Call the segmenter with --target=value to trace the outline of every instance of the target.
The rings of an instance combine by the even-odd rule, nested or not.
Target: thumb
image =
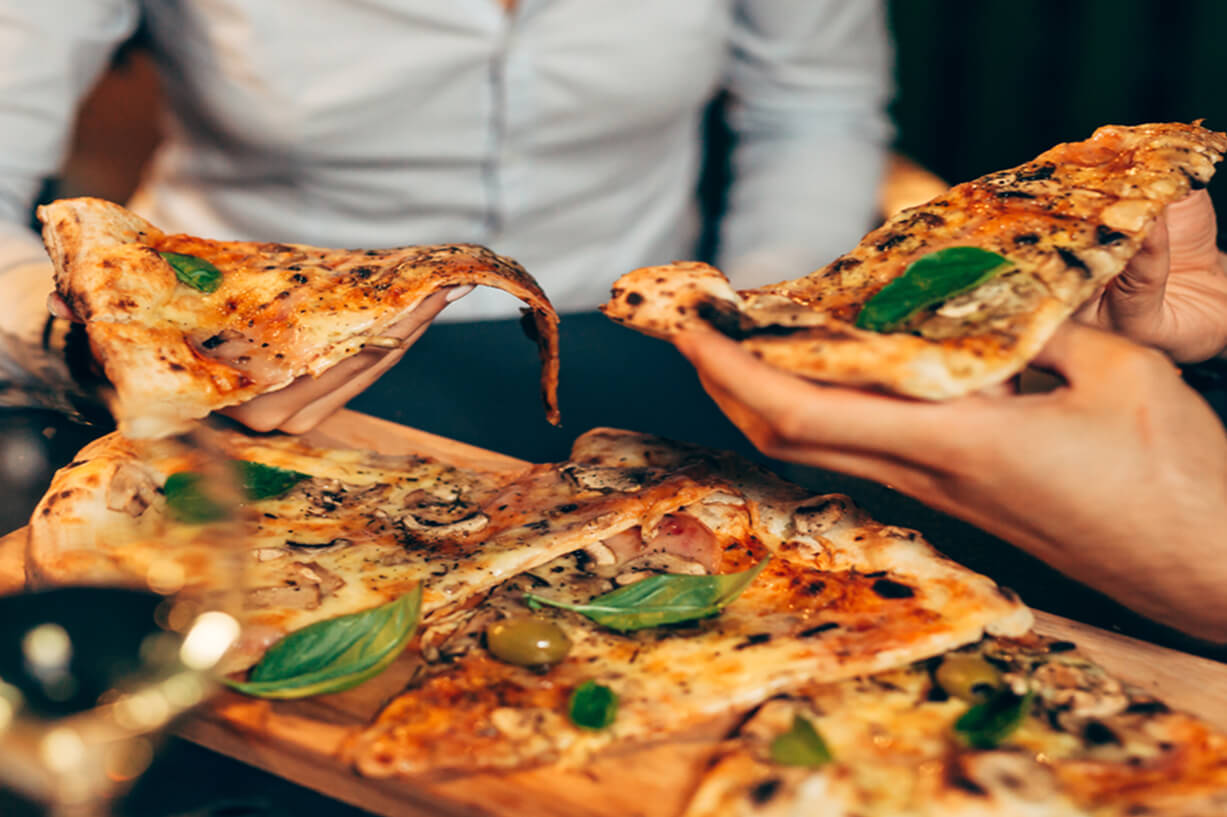
[[[1145,238],[1139,251],[1130,261],[1123,272],[1109,283],[1104,293],[1104,301],[1113,326],[1128,334],[1132,331],[1145,330],[1155,325],[1161,320],[1167,281],[1171,263],[1170,237],[1166,215],[1161,215]]]
[[[1089,327],[1068,319],[1061,325],[1031,362],[1035,367],[1061,375],[1070,385],[1092,380],[1105,371],[1107,361],[1122,354],[1143,351],[1141,347],[1113,333]]]

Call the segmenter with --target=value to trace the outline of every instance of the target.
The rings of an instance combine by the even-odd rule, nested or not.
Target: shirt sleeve
[[[118,45],[132,35],[140,18],[136,0],[0,0],[0,286],[5,273],[46,258],[40,240],[27,223],[29,211],[44,179],[54,175],[64,159],[78,103],[100,75]]]
[[[886,106],[891,90],[891,51],[883,5],[877,0],[741,0],[737,7],[731,41],[728,120],[733,140],[731,163],[732,180],[720,229],[717,262],[739,289],[797,277],[822,266],[853,247],[877,219],[877,194],[891,132]]]

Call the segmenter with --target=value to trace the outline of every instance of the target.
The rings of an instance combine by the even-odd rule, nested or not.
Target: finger
[[[1207,190],[1200,190],[1166,207],[1165,218],[1171,255],[1176,264],[1180,258],[1203,258],[1207,253],[1213,255],[1217,249],[1217,219],[1211,198]]]
[[[1103,305],[1111,325],[1126,333],[1139,333],[1144,336],[1147,332],[1157,326],[1162,319],[1167,282],[1171,266],[1170,245],[1166,217],[1160,216],[1155,225],[1144,239],[1141,248],[1122,273],[1110,282],[1105,291]]]
[[[976,396],[939,404],[896,398],[846,388],[817,385],[763,363],[725,337],[708,332],[691,332],[676,338],[679,350],[691,360],[705,382],[725,393],[758,418],[760,425],[755,430],[763,444],[771,447],[803,445],[882,454],[928,465],[939,465],[965,453],[966,445],[955,431],[961,428],[984,428],[996,402]]]
[[[344,407],[348,402],[366,389],[401,360],[410,346],[418,340],[428,328],[429,324],[422,324],[404,343],[401,349],[387,354],[377,363],[368,367],[349,380],[340,388],[332,391],[303,407],[286,419],[278,426],[279,430],[292,434],[300,434],[310,430],[336,411]]]
[[[46,305],[48,312],[57,318],[77,322],[81,321],[63,298],[56,292],[52,292],[47,297]]]
[[[932,492],[939,476],[926,467],[888,456],[807,445],[777,445],[767,423],[751,409],[714,384],[704,381],[704,388],[725,414],[761,452],[772,458],[843,473],[881,483],[891,488],[915,496],[921,496]]]
[[[465,295],[471,288],[458,287],[432,294],[411,312],[385,329],[380,336],[395,338],[402,341],[401,347],[390,351],[368,349],[341,361],[317,377],[303,376],[282,389],[262,395],[242,404],[224,409],[222,413],[257,431],[283,430],[294,433],[285,425],[301,413],[305,414],[294,423],[295,428],[312,427],[333,411],[342,406],[400,360],[406,349],[422,335],[436,316],[457,296],[451,294],[459,290]],[[376,369],[368,378],[362,376],[371,369]]]
[[[1067,320],[1057,330],[1033,360],[1031,365],[1059,374],[1073,387],[1095,386],[1117,377],[1121,363],[1132,360],[1149,364],[1154,361],[1161,361],[1170,367],[1175,368],[1162,354],[1136,344],[1116,334],[1086,326]]]

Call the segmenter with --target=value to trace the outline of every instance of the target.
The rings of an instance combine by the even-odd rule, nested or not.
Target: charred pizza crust
[[[795,280],[736,293],[717,269],[690,261],[636,270],[619,279],[602,311],[615,321],[665,340],[685,331],[717,328],[765,362],[814,380],[865,387],[934,400],[957,397],[1003,381],[1023,368],[1039,351],[1058,325],[1124,268],[1165,206],[1207,183],[1227,147],[1227,134],[1207,130],[1198,124],[1166,123],[1101,127],[1086,141],[1058,145],[1023,165],[959,185],[926,204],[903,211],[866,236],[856,248],[817,272]],[[951,246],[973,246],[1000,253],[1014,266],[970,291],[921,312],[899,330],[883,334],[853,325],[864,304],[920,257]]]
[[[183,430],[186,422],[290,384],[296,377],[320,375],[335,364],[363,351],[364,343],[416,308],[429,294],[451,286],[474,284],[504,289],[531,307],[530,334],[538,344],[542,365],[542,390],[549,420],[558,423],[556,392],[558,369],[557,315],[535,280],[515,262],[475,245],[458,244],[373,250],[338,250],[288,244],[214,241],[183,235],[169,235],[118,205],[96,198],[60,200],[40,208],[44,242],[55,268],[56,290],[83,320],[93,349],[115,389],[114,410],[121,430],[134,437],[161,436]],[[222,271],[220,286],[208,293],[182,284],[160,251],[204,258]]]

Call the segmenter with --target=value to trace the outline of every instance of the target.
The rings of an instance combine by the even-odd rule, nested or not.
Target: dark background
[[[897,95],[893,110],[898,127],[898,148],[953,183],[1022,162],[1058,142],[1084,139],[1099,125],[1204,119],[1208,127],[1227,130],[1227,99],[1222,90],[1225,75],[1222,44],[1227,33],[1227,3],[1214,0],[896,0],[888,5],[896,42]]]

